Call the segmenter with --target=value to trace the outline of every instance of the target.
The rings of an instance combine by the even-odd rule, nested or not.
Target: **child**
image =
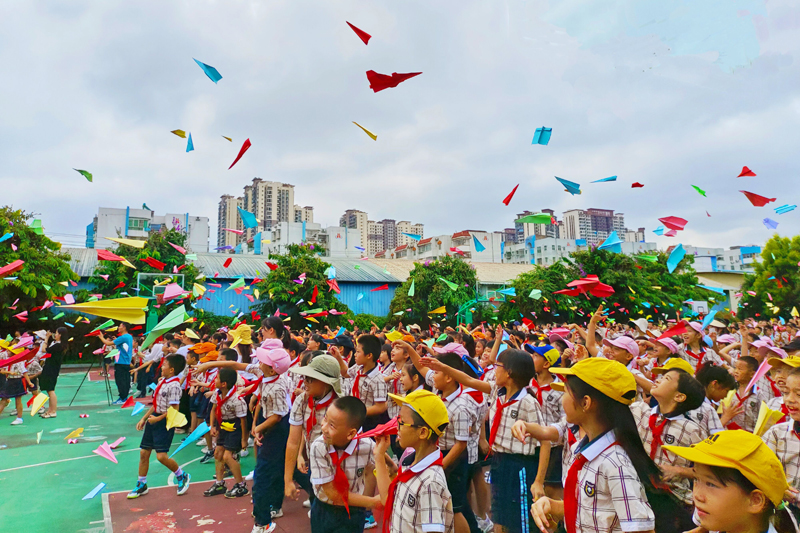
[[[780,389],[782,394],[772,399],[767,402],[767,407],[774,410],[783,412],[783,417],[776,422],[780,423],[788,421],[789,417],[789,413],[788,408],[785,402],[785,397],[788,392],[787,380],[789,375],[793,369],[800,368],[800,357],[794,356],[790,356],[784,359],[778,358],[770,358],[768,362],[771,366],[771,373],[773,374],[776,384]]]
[[[386,375],[386,368],[390,365],[391,361],[391,356],[392,346],[389,344],[383,344],[381,347],[381,351],[378,362],[378,366],[379,370],[382,374]]]
[[[563,519],[568,532],[651,531],[655,530],[655,516],[648,502],[644,487],[660,482],[660,471],[643,447],[637,431],[635,421],[629,407],[636,395],[636,382],[624,365],[607,359],[595,357],[581,360],[570,368],[550,369],[553,374],[565,376],[566,392],[562,398],[566,421],[571,424],[577,424],[586,435],[572,446],[572,460],[567,472],[564,487],[564,501],[556,501],[546,497],[538,498],[531,511],[535,522],[543,532],[550,526],[551,518]]]
[[[756,435],[741,430],[720,432],[689,448],[674,446],[664,446],[667,450],[693,463],[696,477],[693,492],[696,520],[704,531],[748,532],[767,532],[787,533],[796,531],[782,503],[789,486],[781,463],[764,443]]]
[[[731,399],[727,408],[733,407],[733,415],[726,429],[741,429],[752,432],[755,426],[762,401],[766,401],[764,394],[754,385],[749,391],[746,388],[758,369],[759,364],[755,358],[748,356],[741,356],[736,362],[733,374],[738,384],[738,389]]]
[[[216,482],[204,492],[204,496],[213,496],[224,493],[226,498],[235,498],[243,496],[249,492],[242,477],[240,464],[232,455],[247,447],[248,431],[246,427],[247,407],[244,401],[238,396],[236,385],[238,375],[235,370],[228,368],[221,368],[218,373],[215,382],[217,390],[211,399],[212,407],[210,421],[212,437],[216,437],[215,457],[216,475]],[[234,484],[229,491],[226,487],[223,474],[226,464],[234,476]]]
[[[311,443],[309,455],[311,479],[316,497],[311,507],[311,530],[315,533],[360,533],[364,530],[366,510],[378,504],[381,496],[368,496],[365,492],[365,473],[374,469],[373,449],[375,445],[370,438],[357,439],[356,437],[366,418],[366,408],[360,399],[350,396],[335,399],[327,411],[322,426],[322,435]]]
[[[656,368],[653,372],[662,376],[651,389],[651,395],[658,404],[652,408],[644,402],[636,402],[630,406],[643,444],[650,457],[661,469],[672,493],[682,501],[685,507],[685,515],[676,517],[681,531],[693,529],[691,518],[691,480],[693,476],[690,465],[681,458],[662,449],[664,444],[673,444],[681,446],[690,446],[705,439],[705,433],[700,425],[686,416],[687,413],[700,407],[705,397],[703,386],[689,373],[693,368],[684,360],[676,358],[668,362],[668,366]]]
[[[442,455],[437,441],[443,434],[448,424],[448,412],[442,400],[433,393],[423,390],[416,390],[403,397],[389,395],[391,399],[401,404],[398,425],[398,440],[402,448],[413,448],[414,452],[400,468],[396,477],[391,483],[387,466],[383,460],[376,461],[377,480],[381,501],[385,505],[383,533],[420,533],[439,532],[452,533],[454,526],[453,504],[442,464]],[[374,451],[375,457],[383,457],[389,446],[390,438],[380,436]]]
[[[186,366],[180,376],[182,389],[183,390],[179,410],[186,416],[189,421],[188,433],[196,428],[198,421],[196,408],[199,406],[195,405],[195,410],[192,410],[192,397],[194,393],[191,386],[193,380],[194,368],[199,364],[199,355],[192,349],[186,354]]]
[[[11,425],[21,425],[24,421],[22,416],[23,410],[22,398],[26,393],[26,386],[32,389],[33,385],[28,376],[25,362],[21,361],[6,367],[0,367],[0,373],[6,377],[5,385],[0,391],[0,415],[9,404],[11,399],[15,399],[16,417],[11,423]]]
[[[295,478],[308,495],[313,505],[314,496],[304,458],[300,450],[300,443],[305,441],[305,455],[309,456],[310,444],[322,434],[322,421],[331,403],[342,394],[341,377],[341,370],[336,358],[327,354],[321,354],[312,358],[307,365],[291,367],[290,372],[304,376],[304,391],[298,395],[292,406],[289,419],[290,427],[284,466],[284,495],[296,500],[298,496],[298,490],[294,482]]]
[[[706,397],[702,405],[697,409],[687,414],[689,418],[696,421],[702,428],[706,437],[723,430],[730,420],[734,413],[732,406],[723,406],[723,420],[717,412],[721,401],[726,398],[730,391],[736,389],[736,381],[732,374],[722,366],[710,365],[704,365],[696,375],[696,379],[703,385]]]
[[[720,357],[714,350],[707,348],[704,342],[704,333],[702,324],[695,322],[689,322],[687,331],[682,334],[683,343],[680,347],[678,354],[695,368],[695,373],[705,364],[723,365],[723,361]]]
[[[378,367],[377,362],[381,353],[381,343],[375,335],[363,335],[358,338],[355,356],[355,365],[349,368],[343,375],[348,377],[352,380],[351,395],[363,401],[367,409],[367,417],[364,423],[364,431],[370,430],[381,424],[388,422],[389,418],[387,411],[387,396],[388,388]]]
[[[183,371],[186,363],[183,357],[178,355],[169,355],[161,366],[161,374],[162,378],[156,388],[153,398],[153,404],[138,423],[136,427],[138,431],[144,431],[140,447],[139,475],[136,487],[127,495],[127,499],[134,499],[148,493],[147,478],[151,453],[155,450],[159,462],[168,468],[175,474],[178,485],[177,495],[183,495],[189,488],[190,475],[182,471],[177,462],[167,456],[174,434],[174,428],[167,429],[167,412],[170,407],[177,408],[180,402],[182,391],[177,374]]]
[[[790,509],[796,517],[800,517],[800,437],[798,433],[798,424],[800,424],[800,370],[796,366],[788,373],[785,386],[784,406],[787,413],[785,422],[781,422],[768,429],[762,437],[767,446],[778,458],[785,468],[785,474],[791,488],[785,495],[785,499],[790,503]]]

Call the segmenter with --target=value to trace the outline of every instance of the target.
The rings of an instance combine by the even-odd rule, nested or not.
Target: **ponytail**
[[[283,348],[288,350],[289,347],[292,340],[288,330],[280,318],[273,316],[265,318],[262,322],[262,328],[267,329],[272,329],[275,331],[276,337],[282,341]]]

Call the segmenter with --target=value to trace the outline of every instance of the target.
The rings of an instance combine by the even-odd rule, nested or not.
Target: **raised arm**
[[[592,316],[592,317],[589,323],[586,340],[586,349],[593,358],[598,354],[599,348],[596,343],[595,336],[596,332],[597,322],[602,318],[603,306],[602,303]]]
[[[442,363],[437,359],[430,357],[420,358],[420,364],[432,370],[439,371],[451,377],[462,385],[475,389],[484,393],[491,393],[491,384],[471,377],[462,371],[455,369]]]

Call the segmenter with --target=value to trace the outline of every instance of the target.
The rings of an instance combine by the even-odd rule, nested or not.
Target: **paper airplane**
[[[101,483],[97,485],[94,489],[85,495],[82,499],[83,500],[89,500],[94,498],[98,494],[106,487],[106,483],[101,482]]]
[[[621,246],[623,242],[617,235],[616,231],[612,231],[608,237],[597,249],[607,249],[615,253],[622,253]]]
[[[187,423],[187,419],[185,415],[173,407],[170,407],[167,411],[166,415],[167,425],[167,430],[171,429],[175,427],[184,427]]]
[[[374,292],[379,291],[388,290],[388,284],[385,284],[383,285],[370,290],[370,292]]]
[[[133,407],[136,403],[133,396],[129,396],[125,401],[120,407],[123,408],[128,408]]]
[[[688,221],[679,217],[671,216],[657,219],[664,224],[667,228],[675,230],[683,230]]]
[[[576,183],[560,178],[556,176],[555,178],[563,185],[566,187],[566,191],[573,195],[577,195],[581,194],[580,185]]]
[[[386,334],[386,339],[390,342],[395,342],[403,338],[403,334],[397,331],[393,331]]]
[[[444,305],[433,310],[428,312],[428,314],[445,314],[446,312],[446,308]]]
[[[515,297],[516,295],[516,291],[514,287],[510,287],[512,288],[501,289],[496,291],[497,293],[509,296]]]
[[[458,289],[458,285],[455,283],[449,281],[442,277],[437,278],[442,281],[453,291],[454,291]]]
[[[4,242],[4,241],[8,240],[13,237],[14,233],[7,233],[0,237],[0,242]]]
[[[148,305],[148,299],[141,297],[130,297],[107,300],[87,302],[70,305],[62,305],[59,309],[72,309],[84,313],[105,318],[109,318],[112,320],[97,329],[104,329],[113,325],[113,320],[121,321],[132,324],[145,324],[145,310]]]
[[[743,166],[741,173],[736,177],[755,177],[756,175],[755,173],[746,166]]]
[[[670,274],[676,269],[678,265],[685,255],[686,253],[685,249],[682,246],[682,244],[678,244],[672,251],[669,256],[667,262],[667,267]]]
[[[49,395],[41,392],[34,397],[32,402],[30,415],[33,416],[40,410],[49,399]]]
[[[537,213],[532,215],[528,215],[515,220],[515,222],[520,223],[545,224],[552,224],[552,216],[546,213]]]
[[[64,439],[65,440],[78,438],[82,433],[84,430],[84,428],[79,428],[69,433]]]
[[[210,427],[203,420],[197,427],[190,435],[188,435],[184,441],[182,441],[178,448],[169,456],[171,458],[180,451],[191,444],[197,441],[210,431]]]
[[[121,238],[109,237],[105,237],[106,239],[125,245],[140,249],[143,249],[147,241],[142,240],[138,240]]]
[[[173,130],[170,132],[174,134],[177,136],[182,138],[186,138],[186,133],[184,130],[176,129],[177,130]]]
[[[564,289],[559,291],[554,291],[554,294],[565,294],[569,296],[577,296],[588,292],[594,296],[604,298],[614,294],[614,289],[609,285],[600,282],[598,276],[594,275],[589,275],[585,277],[571,282],[567,284],[568,289]]]
[[[537,128],[533,137],[532,144],[544,145],[548,145],[551,138],[552,132],[552,128],[541,127],[543,128]]]
[[[528,296],[528,297],[533,299],[538,300],[542,297],[542,291],[538,289],[532,289]]]
[[[112,449],[116,449],[125,439],[126,441],[126,437],[120,437],[115,441],[108,446]]]
[[[399,417],[395,417],[388,422],[377,426],[373,429],[356,435],[355,439],[372,438],[382,436],[398,435]]]
[[[371,35],[356,27],[350,23],[346,21],[348,25],[356,34],[362,41],[367,46],[371,36]]]
[[[135,416],[145,409],[146,408],[144,404],[142,403],[137,402],[132,411],[131,416]]]
[[[768,229],[775,229],[777,228],[779,223],[775,221],[768,218],[764,218],[762,222],[767,228]]]
[[[193,58],[194,60],[200,67],[209,78],[216,84],[222,77],[220,73],[213,67],[197,60]]]
[[[251,142],[250,142],[249,138],[244,141],[244,142],[238,154],[232,164],[230,165],[229,170],[234,166],[251,146]]]
[[[505,198],[502,202],[503,203],[507,206],[508,206],[519,186],[519,184],[517,184],[513,189]]]
[[[221,428],[222,429],[226,431],[231,432],[235,430],[235,426],[234,423],[230,422],[221,422],[220,426]]]
[[[222,137],[230,142],[232,142],[232,138],[228,137],[223,135]]]
[[[194,151],[194,147],[191,133],[189,133],[187,145],[186,150],[187,153],[191,151]]]
[[[609,182],[613,182],[617,180],[617,175],[605,178],[598,180],[593,181],[590,183]]]
[[[92,174],[85,170],[73,169],[79,173],[86,178],[89,182],[93,182],[93,178]]]
[[[478,238],[473,235],[473,246],[475,250],[475,252],[482,252],[485,250],[485,246],[478,240]]]
[[[408,295],[409,297],[413,297],[415,294],[415,281],[413,278],[412,281],[410,288],[409,286]]]
[[[378,140],[377,139],[377,135],[376,135],[359,124],[353,120],[353,124],[357,126],[369,136],[374,141]]]
[[[776,198],[769,198],[762,196],[746,191],[741,190],[738,192],[742,192],[754,206],[760,207],[764,206],[768,203],[776,201]]]
[[[422,74],[422,72],[408,73],[401,74],[395,73],[388,75],[380,74],[372,70],[366,71],[366,73],[370,86],[374,93],[390,88],[396,87],[401,83],[409,79]]]
[[[705,197],[706,197],[706,191],[705,191],[698,187],[694,185],[691,186],[700,194]]]
[[[41,440],[41,438],[43,434],[43,430],[37,433],[37,444],[39,444]]]
[[[115,463],[119,463],[108,443],[104,441],[105,442],[92,452],[106,459]]]
[[[789,205],[787,204],[782,206],[775,208],[775,212],[780,215],[783,214],[793,211],[798,206],[794,205]]]
[[[420,241],[422,237],[422,236],[414,234],[402,232],[401,234],[410,238],[416,241]]]

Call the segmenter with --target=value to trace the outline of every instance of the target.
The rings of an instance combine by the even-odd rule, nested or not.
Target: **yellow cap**
[[[579,378],[608,397],[625,405],[630,405],[636,397],[636,383],[632,373],[623,365],[616,361],[600,357],[594,357],[581,360],[570,368],[549,368],[551,373],[559,375],[573,375]]]
[[[693,376],[694,376],[695,372],[694,368],[685,360],[679,357],[670,357],[662,367],[652,368],[652,374],[663,374],[671,370],[676,370],[674,369],[682,370]]]
[[[227,332],[233,337],[233,341],[230,348],[233,348],[239,344],[252,344],[252,328],[246,324],[242,324],[234,330]]]
[[[399,404],[406,404],[423,419],[428,426],[432,429],[437,436],[441,436],[442,432],[439,427],[450,422],[449,420],[446,406],[439,396],[428,391],[422,390],[416,390],[405,396],[395,395],[390,393],[389,397]]]
[[[665,445],[663,448],[690,461],[706,465],[730,468],[737,470],[767,496],[775,506],[780,505],[785,492],[789,487],[783,467],[779,459],[758,436],[743,430],[730,430],[717,433],[690,447],[682,447]]]
[[[800,356],[790,356],[783,359],[777,357],[769,358],[768,363],[773,367],[782,364],[794,368],[800,367]]]
[[[560,392],[564,392],[566,389],[565,385],[563,382],[555,381],[550,384],[551,389]]]

